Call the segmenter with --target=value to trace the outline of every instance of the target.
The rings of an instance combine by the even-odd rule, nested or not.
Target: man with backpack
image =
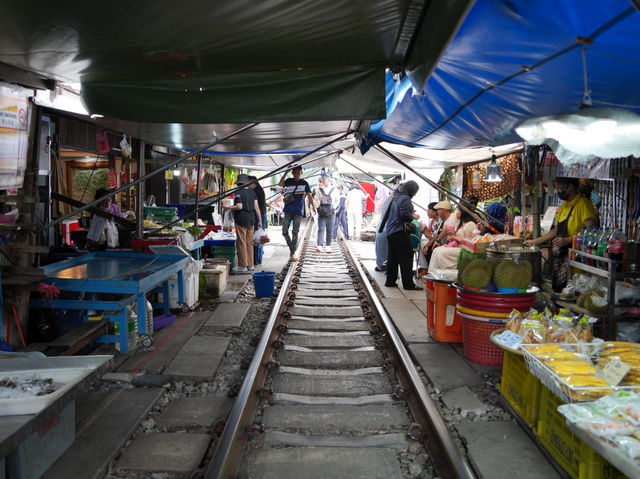
[[[335,217],[335,213],[340,203],[340,197],[337,189],[332,186],[332,177],[326,174],[321,177],[321,181],[316,191],[314,201],[318,217],[318,226],[317,245],[316,252],[321,253],[323,252],[332,253],[331,246],[333,227]]]

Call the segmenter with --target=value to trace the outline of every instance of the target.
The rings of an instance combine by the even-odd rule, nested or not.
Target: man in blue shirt
[[[298,234],[302,217],[305,216],[305,195],[309,200],[309,204],[312,209],[316,213],[315,207],[309,183],[302,179],[302,166],[296,166],[291,170],[293,173],[293,178],[286,178],[288,171],[284,174],[279,183],[283,190],[284,208],[283,235],[289,247],[292,261],[298,260],[294,257],[297,246]],[[289,236],[289,227],[293,221],[292,237]]]

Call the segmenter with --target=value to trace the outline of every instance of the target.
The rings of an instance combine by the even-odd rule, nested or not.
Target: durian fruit
[[[532,268],[530,263],[526,261],[520,263],[516,263],[511,260],[503,260],[496,266],[493,277],[493,280],[497,287],[508,289],[523,289],[527,287],[532,278]]]
[[[463,284],[462,279],[462,274],[464,270],[474,259],[474,257],[464,255],[466,256],[461,257],[458,262],[458,283]]]
[[[491,282],[491,273],[490,268],[486,261],[481,259],[475,259],[469,263],[463,271],[461,277],[462,284],[471,288],[484,289]]]
[[[591,291],[582,294],[579,298],[584,297],[581,308],[582,307],[587,310],[594,313],[607,313],[609,305],[607,300],[602,292],[598,291]]]

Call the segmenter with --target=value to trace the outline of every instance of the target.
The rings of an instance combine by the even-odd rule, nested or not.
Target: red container
[[[524,303],[516,304],[509,304],[505,305],[501,304],[493,304],[490,302],[482,302],[460,299],[459,302],[465,308],[488,312],[503,313],[509,313],[515,309],[521,312],[526,312],[532,307],[535,302],[534,300],[529,304]]]
[[[504,323],[493,323],[465,318],[463,316],[462,320],[463,342],[463,347],[466,359],[479,364],[490,366],[502,366],[504,354],[503,350],[496,347],[490,340],[490,335],[495,331],[504,327]]]
[[[460,343],[463,341],[462,334],[462,325],[460,316],[456,314],[456,288],[447,282],[427,280],[426,284],[428,331],[429,336],[440,342]]]

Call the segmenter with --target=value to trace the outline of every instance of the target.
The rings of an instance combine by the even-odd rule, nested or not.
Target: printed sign
[[[613,386],[617,386],[631,369],[629,365],[623,362],[619,358],[614,358],[602,369],[597,372],[596,376]]]
[[[499,344],[503,346],[511,349],[518,350],[522,344],[523,338],[515,333],[511,331],[504,331],[504,332],[494,337],[495,341],[499,343]]]

